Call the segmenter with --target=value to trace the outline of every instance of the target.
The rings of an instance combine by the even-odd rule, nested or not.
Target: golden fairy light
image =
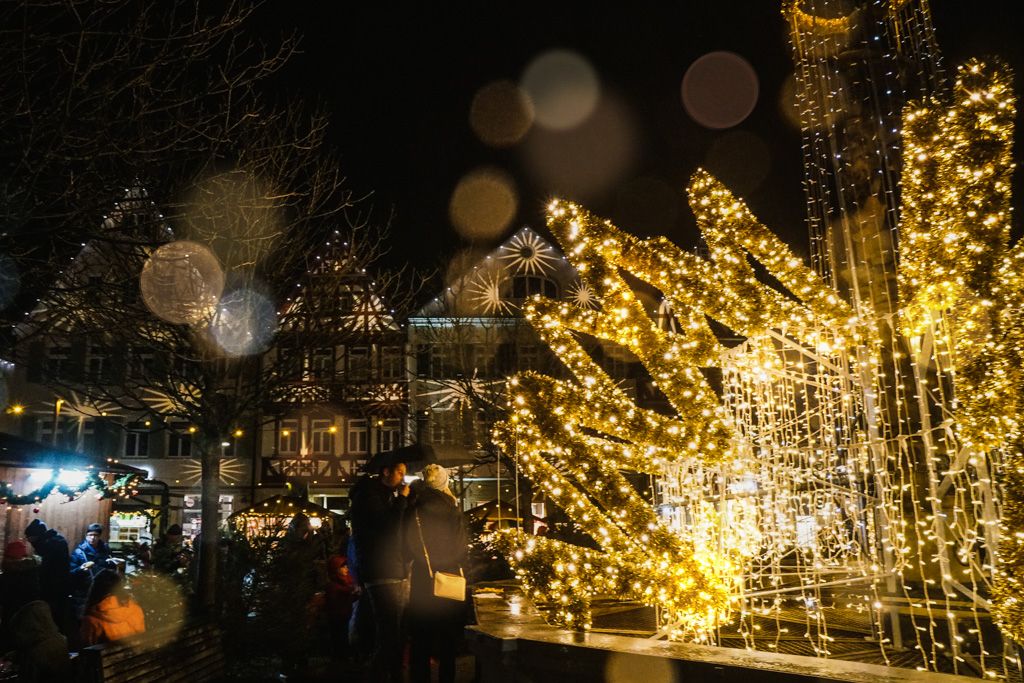
[[[976,625],[987,616],[986,594],[999,626],[1012,639],[1024,638],[1024,517],[1021,436],[1024,376],[1024,249],[1009,244],[1011,142],[1015,105],[1007,69],[971,62],[959,70],[952,94],[908,107],[904,121],[898,326],[864,299],[853,306],[751,214],[746,205],[706,172],[697,171],[689,187],[690,203],[710,251],[707,259],[684,252],[664,239],[639,240],[569,202],[551,202],[548,223],[597,306],[534,297],[522,306],[525,317],[571,373],[567,380],[525,372],[510,385],[511,417],[495,429],[496,442],[518,458],[521,469],[597,543],[597,550],[507,531],[496,538],[534,598],[549,605],[554,622],[585,630],[591,622],[590,601],[605,592],[660,607],[666,636],[702,640],[728,639],[722,628],[732,629],[747,647],[769,649],[778,645],[758,629],[788,606],[798,604],[814,654],[834,654],[825,611],[843,608],[864,615],[877,631],[882,656],[907,646],[919,654],[919,666],[1002,678],[1004,662]],[[582,347],[581,334],[621,347],[639,359],[673,410],[668,415],[639,407]],[[673,325],[659,324],[622,273],[661,291]],[[622,472],[656,474],[660,515],[628,483]],[[734,349],[720,345],[707,320],[720,322],[746,339]],[[716,392],[701,373],[707,367],[721,370],[721,389]],[[760,281],[751,262],[757,261],[779,284],[775,288]],[[913,628],[901,633],[898,604],[906,604]],[[954,613],[966,603],[975,618],[967,624]]]

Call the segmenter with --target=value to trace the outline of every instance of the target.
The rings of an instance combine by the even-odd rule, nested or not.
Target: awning
[[[0,432],[0,466],[45,469],[93,469],[102,473],[109,473],[121,476],[132,474],[144,479],[149,475],[145,470],[107,459],[45,445],[6,433]]]

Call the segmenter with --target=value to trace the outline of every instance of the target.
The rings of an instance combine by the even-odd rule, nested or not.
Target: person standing
[[[154,543],[151,552],[152,565],[158,572],[171,576],[179,582],[187,583],[187,573],[191,559],[190,551],[185,547],[181,525],[173,524],[167,530],[163,536]]]
[[[382,467],[379,475],[362,477],[354,486],[351,493],[351,515],[356,571],[364,596],[368,596],[374,624],[374,650],[371,658],[370,671],[372,681],[400,683],[402,679],[403,651],[402,622],[406,588],[407,566],[403,556],[401,533],[403,518],[410,490],[404,482],[406,467],[405,462],[389,462]]]
[[[39,574],[42,599],[49,605],[54,620],[64,635],[69,634],[71,613],[70,602],[71,584],[69,547],[65,538],[54,529],[48,529],[45,523],[35,518],[25,529],[25,536],[41,560]]]
[[[461,640],[465,617],[465,601],[436,597],[433,590],[435,573],[440,571],[463,576],[468,550],[467,533],[462,515],[448,486],[448,470],[436,464],[428,464],[422,472],[422,484],[407,512],[403,525],[403,539],[406,553],[412,560],[410,595],[407,613],[410,641],[410,675],[412,683],[430,683],[430,656],[438,659],[440,683],[453,683],[455,679],[455,658]]]
[[[112,565],[110,548],[102,539],[103,527],[97,523],[92,523],[87,528],[84,540],[75,548],[70,557],[70,569],[74,586],[72,601],[74,605],[76,619],[81,619],[84,612],[86,600],[94,578],[102,571]]]
[[[333,657],[336,661],[344,661],[349,653],[348,639],[349,623],[352,615],[356,592],[356,588],[349,570],[346,556],[334,555],[327,561],[328,579],[326,587],[325,604],[326,619]]]

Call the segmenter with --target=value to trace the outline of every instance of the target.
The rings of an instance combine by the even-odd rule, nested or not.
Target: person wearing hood
[[[3,652],[13,651],[20,681],[42,682],[71,680],[71,666],[67,640],[59,631],[47,603],[41,599],[39,559],[29,551],[29,545],[22,541],[14,541],[7,544],[2,561],[0,579],[0,600],[2,604],[2,627],[0,631],[0,646]]]
[[[39,519],[34,519],[25,529],[25,536],[32,546],[36,555],[40,556],[40,586],[43,600],[49,605],[54,619],[61,631],[67,635],[70,619],[70,602],[71,584],[69,547],[66,539],[55,530],[49,528]]]
[[[452,683],[455,679],[455,657],[460,643],[465,620],[465,602],[434,596],[434,573],[439,571],[462,575],[468,552],[468,540],[463,518],[456,501],[448,486],[448,470],[436,464],[429,464],[423,469],[422,480],[412,503],[406,512],[403,528],[403,542],[406,554],[412,561],[410,596],[406,612],[410,638],[409,668],[411,683],[426,683],[430,681],[430,657],[438,659],[439,683]]]
[[[114,641],[145,632],[145,620],[142,608],[126,593],[123,576],[117,570],[105,569],[97,574],[90,590],[80,631],[81,643],[85,646]]]
[[[328,579],[325,592],[325,608],[328,629],[332,646],[332,655],[339,660],[344,659],[348,652],[348,632],[357,590],[352,576],[349,571],[347,557],[340,555],[334,555],[327,561]]]

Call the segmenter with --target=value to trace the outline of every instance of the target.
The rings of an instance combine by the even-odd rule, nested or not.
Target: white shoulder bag
[[[422,545],[429,575],[433,578],[433,593],[435,597],[459,601],[464,601],[466,592],[466,582],[461,569],[459,574],[439,571],[433,572],[431,565],[429,555],[423,536],[418,511],[415,514],[419,537]]]

